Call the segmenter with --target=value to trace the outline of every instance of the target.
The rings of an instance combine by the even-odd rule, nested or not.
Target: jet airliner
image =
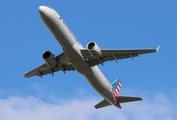
[[[54,72],[61,71],[65,72],[66,71],[75,70],[84,76],[90,84],[104,99],[95,106],[96,109],[111,105],[121,108],[120,102],[121,103],[134,101],[143,100],[139,97],[119,96],[119,94],[122,82],[118,79],[114,81],[114,82],[110,84],[104,75],[100,70],[97,65],[102,64],[107,61],[115,60],[117,63],[119,59],[130,58],[134,59],[137,55],[155,52],[159,51],[160,45],[156,48],[136,49],[100,49],[98,45],[93,41],[89,42],[86,46],[86,48],[83,47],[68,27],[62,18],[53,8],[46,6],[39,6],[39,13],[42,20],[46,26],[50,31],[61,46],[64,53],[59,54],[58,56],[54,56],[53,52],[45,51],[42,56],[45,62],[44,64],[24,74],[24,77],[27,78],[34,76],[38,76],[42,77],[43,75],[50,74],[54,75]]]

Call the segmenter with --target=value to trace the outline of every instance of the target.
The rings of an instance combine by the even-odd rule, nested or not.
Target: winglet
[[[156,48],[156,51],[157,53],[160,48],[160,45]]]

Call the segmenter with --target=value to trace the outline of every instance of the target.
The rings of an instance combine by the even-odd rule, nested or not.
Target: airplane
[[[39,13],[42,20],[46,26],[50,31],[61,46],[63,51],[64,52],[56,56],[50,51],[45,51],[42,56],[45,62],[44,64],[24,74],[24,77],[27,78],[34,76],[39,76],[42,78],[43,75],[50,74],[54,75],[54,72],[61,71],[68,71],[75,70],[84,76],[93,88],[104,98],[102,101],[95,105],[96,109],[108,106],[113,105],[121,109],[120,103],[137,101],[143,99],[139,97],[119,96],[120,88],[122,83],[119,79],[115,80],[111,85],[107,79],[104,75],[100,70],[97,65],[102,64],[107,61],[115,60],[117,63],[119,59],[130,58],[135,59],[133,58],[139,56],[137,55],[156,52],[159,50],[160,46],[156,48],[136,49],[100,49],[98,45],[93,41],[89,42],[86,46],[86,48],[83,47],[78,40],[74,35],[66,24],[63,19],[52,7],[46,6],[39,6]]]

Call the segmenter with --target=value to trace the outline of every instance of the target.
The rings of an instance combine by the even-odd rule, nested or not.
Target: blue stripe
[[[111,84],[114,89],[116,89],[118,85],[121,81],[118,79],[116,80]]]

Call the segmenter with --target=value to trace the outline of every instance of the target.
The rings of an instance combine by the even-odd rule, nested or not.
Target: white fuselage
[[[53,8],[45,6],[40,6],[39,8],[39,12],[42,19],[45,24],[50,31],[60,44],[62,47],[65,55],[68,60],[76,70],[84,76],[92,86],[101,96],[112,104],[117,105],[117,102],[112,91],[112,87],[111,85],[103,74],[97,66],[91,67],[81,53],[81,49],[83,49],[83,47],[79,42],[77,39],[64,22],[62,18],[60,16]]]

